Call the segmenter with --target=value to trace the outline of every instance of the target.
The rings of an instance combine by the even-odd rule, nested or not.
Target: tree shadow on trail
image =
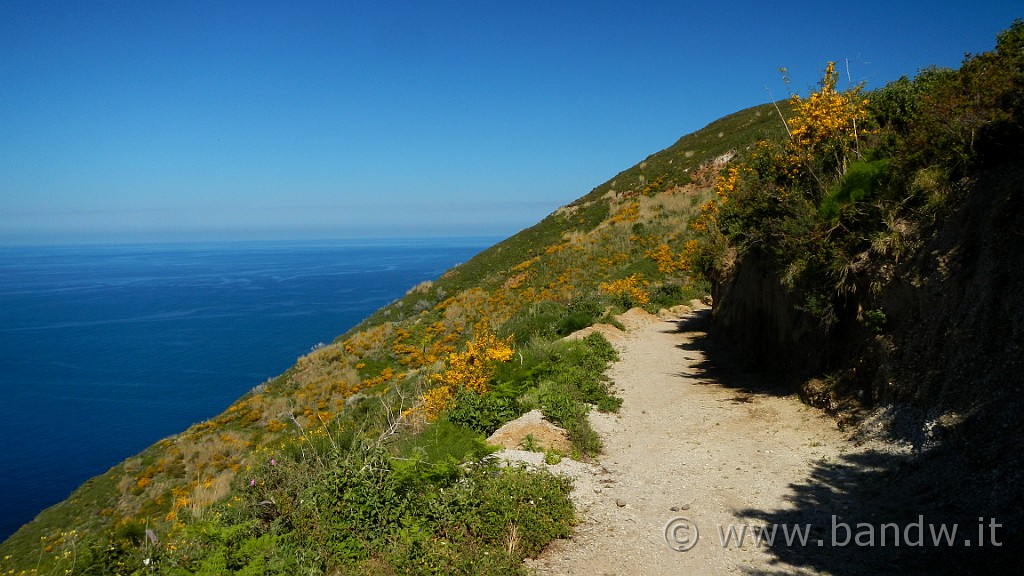
[[[940,450],[932,454],[902,455],[880,452],[864,452],[845,455],[838,461],[818,461],[807,479],[790,485],[789,506],[778,510],[745,509],[735,513],[753,526],[777,526],[774,544],[766,550],[779,562],[804,569],[839,575],[873,575],[897,572],[908,574],[1020,574],[1024,566],[1018,553],[1024,541],[1003,503],[986,503],[970,492],[978,478],[967,478],[950,467],[967,464],[948,451]],[[785,541],[785,529],[798,527],[808,535],[806,543]],[[792,572],[780,567],[779,574]]]
[[[778,374],[751,371],[744,356],[711,336],[711,309],[702,309],[687,315],[674,322],[675,327],[664,332],[689,335],[689,340],[676,346],[685,352],[696,353],[703,359],[699,362],[689,366],[676,376],[692,379],[701,384],[714,385],[737,390],[741,395],[736,396],[736,401],[743,402],[750,401],[741,394],[765,394],[779,396],[791,395],[795,391],[785,384]],[[684,354],[685,358],[692,359],[695,354]]]
[[[773,545],[761,547],[780,567],[768,574],[821,573],[840,575],[917,574],[1024,574],[1024,538],[1020,525],[1024,519],[1024,465],[1019,458],[1018,438],[1008,433],[1006,438],[972,450],[963,442],[948,442],[929,449],[854,450],[838,459],[816,461],[807,477],[790,484],[785,506],[772,510],[752,508],[734,511],[749,526],[776,527]],[[737,390],[737,403],[759,394],[784,395],[796,393],[771,375],[748,371],[744,358],[709,335],[711,312],[704,309],[679,320],[670,332],[689,334],[688,342],[678,346],[688,360],[701,359],[678,374],[702,384]],[[720,544],[720,535],[713,526],[701,535]],[[786,529],[796,539],[786,542]],[[950,435],[966,432],[952,429]]]

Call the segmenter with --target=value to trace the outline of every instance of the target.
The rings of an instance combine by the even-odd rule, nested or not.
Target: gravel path
[[[774,511],[787,509],[792,500],[793,485],[805,481],[815,465],[832,461],[855,449],[828,417],[801,404],[795,396],[750,392],[737,383],[737,377],[715,377],[702,350],[709,309],[694,302],[694,309],[676,309],[660,318],[635,309],[618,318],[628,327],[624,336],[611,339],[621,358],[608,372],[624,402],[619,415],[591,413],[592,422],[605,441],[605,452],[596,466],[565,460],[552,470],[575,477],[574,497],[581,521],[571,539],[555,542],[537,559],[527,563],[531,569],[543,575],[783,573],[803,573],[798,569],[780,563],[768,550],[752,545],[722,547],[719,528],[759,523],[740,514],[744,510]],[[674,523],[666,539],[666,527],[676,518],[685,518]]]

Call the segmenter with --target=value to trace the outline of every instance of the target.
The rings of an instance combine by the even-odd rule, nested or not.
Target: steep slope
[[[379,439],[387,435],[390,454],[407,460],[419,434],[435,429],[436,410],[444,408],[443,419],[458,420],[456,435],[477,434],[515,416],[532,402],[547,408],[550,417],[576,422],[575,437],[580,459],[597,452],[601,444],[585,421],[585,405],[576,397],[563,406],[557,382],[561,367],[584,352],[560,349],[552,342],[615,311],[641,304],[655,309],[707,294],[707,284],[694,283],[670,258],[690,236],[686,224],[709,197],[717,173],[737,149],[784,130],[775,106],[766,105],[739,112],[686,137],[536,224],[444,274],[436,282],[419,285],[331,343],[302,358],[284,374],[255,388],[218,416],[164,440],[84,484],[69,499],[45,511],[2,544],[3,569],[50,570],[69,562],[63,555],[74,548],[82,566],[87,548],[92,562],[116,551],[120,562],[139,562],[157,552],[181,562],[182,551],[170,551],[174,537],[224,514],[232,499],[245,490],[245,476],[251,478],[275,451],[301,451],[310,434],[342,435],[350,445],[381,446]],[[503,341],[512,345],[520,366],[500,365],[505,355],[494,353],[499,371],[491,380],[499,389],[485,395],[448,397],[456,391],[441,389],[461,361],[472,367],[475,355],[499,351]],[[570,393],[600,395],[599,387]],[[474,451],[468,448],[452,456],[460,460]]]

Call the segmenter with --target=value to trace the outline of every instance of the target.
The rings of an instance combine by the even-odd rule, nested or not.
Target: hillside
[[[333,342],[303,357],[282,375],[257,387],[216,417],[162,441],[84,484],[67,500],[47,510],[3,543],[3,569],[47,572],[56,566],[127,571],[149,557],[187,571],[201,570],[217,554],[240,554],[233,545],[251,546],[253,558],[288,557],[284,573],[305,561],[294,557],[292,538],[312,538],[302,507],[267,512],[265,502],[302,501],[298,493],[261,492],[265,498],[250,502],[254,478],[288,472],[281,482],[303,486],[307,492],[339,466],[361,468],[368,459],[397,458],[386,475],[366,482],[396,482],[396,509],[408,509],[411,492],[438,496],[460,475],[453,464],[486,454],[482,435],[531,408],[540,407],[549,418],[569,430],[575,458],[594,458],[601,444],[586,419],[587,402],[613,411],[618,405],[598,375],[608,359],[607,343],[560,344],[559,337],[638,304],[657,309],[707,294],[707,283],[693,282],[675,266],[658,264],[690,237],[686,224],[709,197],[717,174],[734,150],[784,132],[774,105],[740,111],[682,139],[533,226],[487,250],[433,282],[419,285]],[[406,546],[405,555],[450,567],[459,560],[433,558],[416,539],[400,542],[341,542],[321,551],[311,566],[316,572],[344,559],[356,563],[379,562],[383,547]],[[460,536],[474,541],[465,548],[499,545],[508,537],[508,524]],[[396,511],[396,521],[430,524],[430,532],[447,530],[433,518],[414,519]],[[556,523],[564,527],[536,536],[539,540],[561,534],[572,518],[563,515]],[[214,541],[197,541],[196,533],[218,533]],[[581,387],[583,373],[595,374],[591,383]],[[515,560],[531,547],[503,555]]]
[[[572,448],[544,456],[594,462],[604,442],[587,417],[590,411],[615,412],[621,403],[603,373],[617,353],[600,334],[567,343],[562,337],[637,306],[653,311],[714,294],[712,333],[724,344],[707,350],[711,363],[763,371],[858,434],[913,444],[914,455],[845,467],[834,488],[861,503],[879,502],[856,491],[861,483],[910,503],[897,513],[921,512],[963,522],[984,514],[1009,526],[1023,514],[1016,486],[1021,468],[1019,401],[1022,333],[1021,162],[1024,157],[1024,24],[1017,22],[999,38],[994,52],[969,57],[960,71],[930,69],[867,95],[855,87],[839,92],[829,68],[818,93],[740,111],[685,137],[544,219],[393,302],[332,342],[301,358],[284,374],[255,388],[216,417],[169,437],[84,484],[69,499],[43,512],[0,546],[0,573],[260,573],[515,573],[553,539],[569,536],[576,521],[566,482],[545,472],[495,467],[483,438],[502,424],[535,408],[567,431]],[[949,567],[981,562],[1000,568],[1007,555],[973,555],[957,548]],[[793,557],[779,549],[781,560],[813,570],[835,571],[827,557]],[[822,503],[812,494],[795,505],[806,510]],[[1020,532],[1013,528],[1006,541],[1020,543]]]

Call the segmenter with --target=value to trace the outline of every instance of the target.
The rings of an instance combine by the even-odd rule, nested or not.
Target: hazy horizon
[[[864,82],[870,90],[929,66],[959,67],[965,53],[991,50],[997,35],[1024,13],[1018,2],[1000,0],[969,7],[951,1],[837,4],[794,2],[765,9],[761,3],[741,1],[694,7],[676,2],[486,3],[318,2],[181,4],[68,1],[58,3],[12,0],[0,6],[0,244],[357,236],[510,233],[528,226],[682,137],[725,115],[813,88],[829,60],[839,62],[845,85]]]

